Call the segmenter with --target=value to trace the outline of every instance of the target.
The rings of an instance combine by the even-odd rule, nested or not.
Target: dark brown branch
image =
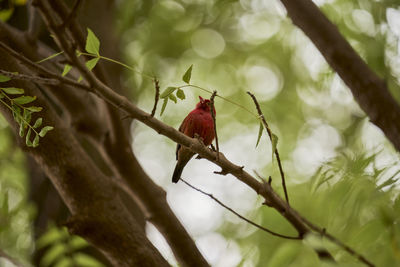
[[[153,108],[151,114],[152,118],[155,114],[156,110],[159,99],[160,91],[159,80],[155,77],[153,80],[155,88],[155,99]]]
[[[335,70],[350,89],[355,99],[363,110],[374,124],[380,128],[398,151],[400,151],[400,107],[388,90],[386,82],[375,74],[355,51],[352,47],[340,33],[335,25],[326,18],[312,0],[281,0],[294,24],[300,28],[310,39],[319,50],[331,67]]]
[[[29,81],[40,84],[44,84],[59,85],[61,84],[60,80],[56,79],[49,78],[45,78],[37,76],[23,74],[13,73],[15,72],[10,72],[3,70],[0,69],[0,74],[8,77],[15,80],[22,80]]]
[[[182,178],[180,178],[180,180],[193,189],[209,197],[219,204],[221,206],[228,210],[232,213],[234,214],[241,219],[265,232],[266,232],[274,236],[280,237],[286,239],[299,240],[303,239],[300,237],[296,237],[283,235],[272,231],[248,219],[244,217],[223,203],[212,195],[192,185],[186,181]]]
[[[247,92],[251,97],[255,104],[257,111],[262,122],[267,132],[270,139],[271,143],[273,142],[272,136],[272,132],[269,127],[268,123],[266,121],[259,104],[253,93]],[[276,146],[274,153],[276,157],[278,163],[278,167],[280,172],[281,179],[286,201],[289,205],[289,200],[286,186],[285,177],[278,150]]]
[[[33,6],[32,6],[30,2],[28,6],[29,24],[28,29],[26,32],[27,39],[30,43],[34,43],[38,37],[42,23],[40,19],[40,17],[38,13]]]
[[[214,127],[215,140],[216,144],[217,160],[219,159],[219,145],[217,132],[216,123],[216,117],[215,112],[214,99],[217,94],[217,91],[213,91],[213,93],[210,99],[210,110],[213,121]]]
[[[63,83],[76,87],[86,90],[93,91],[88,86],[83,83],[79,83],[67,77],[64,77],[55,73],[36,63],[35,63],[29,59],[18,53],[12,49],[2,42],[0,42],[0,48],[3,49],[11,55],[22,62],[22,63],[26,64],[26,66],[35,71],[46,75],[50,78],[54,78],[58,80]]]
[[[78,10],[81,5],[82,1],[80,0],[76,0],[74,5],[68,16],[64,21],[59,27],[61,29],[67,27],[73,18],[77,16]]]

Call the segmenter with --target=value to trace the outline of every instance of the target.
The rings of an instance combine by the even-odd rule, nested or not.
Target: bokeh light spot
[[[195,32],[192,36],[191,41],[193,50],[200,56],[209,59],[214,58],[220,55],[224,51],[225,47],[225,41],[221,34],[214,30],[210,29],[200,29]]]

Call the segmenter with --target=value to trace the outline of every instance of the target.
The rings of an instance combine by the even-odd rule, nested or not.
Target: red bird
[[[205,145],[208,146],[211,144],[215,136],[213,119],[210,111],[211,107],[211,103],[209,99],[204,99],[199,96],[200,102],[197,104],[195,109],[191,111],[183,121],[179,129],[179,131],[192,138],[197,134],[202,140]],[[177,183],[179,180],[183,170],[188,161],[192,158],[195,153],[191,151],[188,147],[182,146],[179,144],[177,145],[176,156],[177,162],[172,178],[172,183]],[[214,116],[215,114],[215,107],[214,109]]]

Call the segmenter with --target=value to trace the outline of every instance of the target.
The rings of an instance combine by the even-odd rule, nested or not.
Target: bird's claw
[[[212,145],[214,144],[210,144],[211,148],[212,151],[215,152],[216,152],[216,148]]]
[[[200,143],[204,145],[204,140],[201,136],[196,133],[194,134],[194,138],[196,138]]]

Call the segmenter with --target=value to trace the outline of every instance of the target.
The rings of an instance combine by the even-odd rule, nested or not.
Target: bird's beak
[[[200,96],[199,95],[200,102],[203,103],[204,101],[204,99]]]

